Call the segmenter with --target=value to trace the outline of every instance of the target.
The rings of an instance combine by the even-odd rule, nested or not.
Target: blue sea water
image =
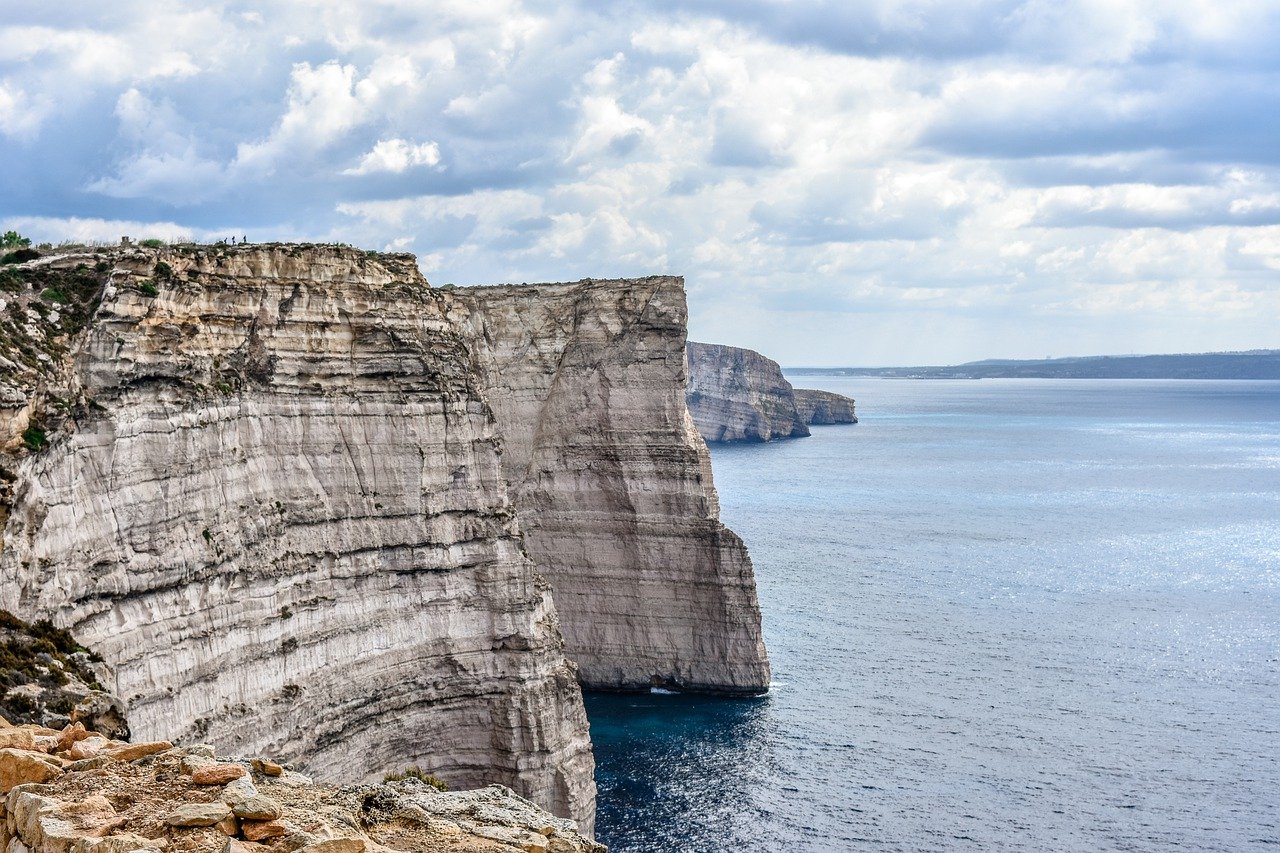
[[[588,697],[600,792],[598,835],[613,851],[844,850],[1262,850],[1280,846],[1280,382],[1032,380],[930,381],[793,376],[794,383],[856,396],[861,424],[815,429],[812,438],[764,445],[714,447],[713,462],[725,522],[746,539],[754,559],[774,677],[770,695],[751,701],[663,695]]]

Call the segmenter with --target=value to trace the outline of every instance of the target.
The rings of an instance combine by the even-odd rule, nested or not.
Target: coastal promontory
[[[747,694],[767,690],[769,678],[749,557],[741,541],[721,524],[707,453],[685,407],[685,306],[682,280],[670,277],[538,286],[438,289],[423,280],[413,257],[340,247],[272,244],[62,250],[5,269],[0,361],[0,605],[27,619],[49,618],[95,648],[109,664],[136,738],[208,742],[229,754],[270,754],[324,780],[357,783],[418,763],[457,788],[500,783],[590,830],[594,811],[593,757],[578,681],[608,689],[673,688]]]

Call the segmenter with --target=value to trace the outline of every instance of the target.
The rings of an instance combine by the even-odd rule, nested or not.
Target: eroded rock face
[[[411,256],[377,256],[334,248],[256,247],[251,249],[114,253],[101,305],[66,361],[50,367],[47,385],[8,388],[6,428],[12,433],[28,423],[23,414],[57,397],[66,416],[40,449],[19,447],[5,434],[14,480],[0,559],[0,605],[28,617],[53,615],[111,662],[139,741],[171,733],[240,753],[264,752],[298,761],[318,777],[352,781],[353,756],[370,779],[413,761],[458,787],[501,782],[590,829],[594,808],[593,760],[577,680],[565,658],[550,589],[525,555],[503,473],[492,413],[475,378],[470,346],[445,312],[451,305],[422,281]],[[92,256],[58,263],[98,263]]]
[[[767,441],[776,439],[808,436],[807,420],[798,412],[792,388],[777,363],[754,351],[735,347],[688,342],[688,367],[687,406],[700,433],[708,442]]]
[[[721,524],[706,446],[689,417],[684,400],[686,307],[682,280],[671,276],[644,279],[519,287],[472,288],[449,291],[454,315],[474,345],[481,380],[504,440],[503,469],[524,528],[530,556],[553,585],[569,656],[579,664],[585,685],[605,689],[640,689],[655,686],[750,695],[768,689],[769,673],[751,564],[741,540]]]
[[[858,422],[855,410],[855,403],[854,399],[832,392],[812,389],[794,389],[794,397],[798,411],[802,419],[809,425],[853,424]]]

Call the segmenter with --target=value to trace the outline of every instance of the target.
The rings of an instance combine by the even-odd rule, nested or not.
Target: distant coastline
[[[849,367],[786,367],[783,372],[792,375],[847,376],[873,376],[895,378],[944,379],[1021,378],[1135,379],[1258,380],[1280,380],[1280,350],[1251,350],[1251,351],[1190,354],[1075,357],[1033,360],[990,359],[949,366],[886,367],[871,368]]]

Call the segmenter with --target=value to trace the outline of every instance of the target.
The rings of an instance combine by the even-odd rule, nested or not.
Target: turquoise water
[[[588,696],[601,795],[598,834],[617,853],[628,851],[815,850],[1249,850],[1280,845],[1280,383],[1036,380],[927,381],[793,377],[797,385],[838,391],[858,398],[860,425],[814,429],[814,437],[768,445],[714,447],[713,461],[725,519],[752,550],[776,683],[768,696],[757,700],[712,700],[679,696]]]

